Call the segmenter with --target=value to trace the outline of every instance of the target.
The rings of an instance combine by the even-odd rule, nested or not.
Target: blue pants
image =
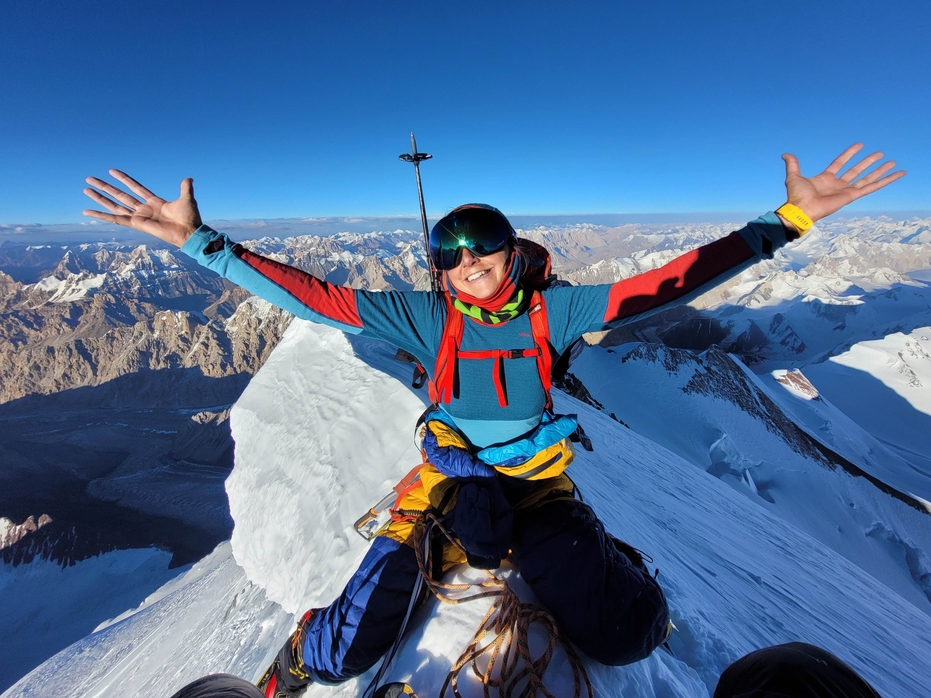
[[[561,633],[588,656],[606,665],[623,665],[644,659],[664,640],[669,618],[665,596],[655,579],[634,565],[604,528],[587,503],[557,496],[528,510],[515,510],[512,554],[519,571],[546,609],[554,616]],[[358,676],[373,666],[389,649],[399,633],[419,572],[413,548],[386,537],[376,537],[364,560],[339,597],[328,607],[319,611],[307,625],[303,651],[305,669],[315,683],[334,684]]]

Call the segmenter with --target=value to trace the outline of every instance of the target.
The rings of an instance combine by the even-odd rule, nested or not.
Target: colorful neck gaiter
[[[484,299],[477,299],[464,292],[457,291],[452,285],[447,283],[448,291],[453,298],[455,308],[464,314],[486,324],[501,324],[519,315],[526,310],[528,302],[526,295],[518,285],[524,266],[522,256],[513,251],[504,278],[495,293]]]
[[[464,314],[486,324],[500,324],[516,317],[526,309],[523,289],[518,288],[512,299],[498,310],[490,311],[479,306],[465,303],[458,298],[454,298],[454,307]]]

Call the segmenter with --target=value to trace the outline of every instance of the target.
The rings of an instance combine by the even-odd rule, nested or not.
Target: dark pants
[[[546,500],[528,511],[514,511],[513,556],[520,573],[549,612],[554,616],[560,631],[582,651],[603,664],[620,665],[638,661],[648,656],[664,639],[669,618],[665,597],[656,580],[638,568],[621,552],[588,505],[564,496]],[[338,683],[366,672],[386,653],[398,635],[419,573],[413,548],[385,537],[376,538],[356,573],[333,604],[317,613],[308,625],[303,654],[307,672],[317,683]]]

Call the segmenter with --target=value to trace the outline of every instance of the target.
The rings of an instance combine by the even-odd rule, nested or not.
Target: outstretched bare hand
[[[187,178],[181,182],[179,199],[169,202],[157,196],[131,177],[116,169],[110,169],[109,174],[118,180],[136,195],[139,199],[95,177],[87,177],[86,182],[95,188],[86,188],[82,191],[96,203],[107,209],[110,213],[94,210],[83,210],[83,215],[107,222],[134,228],[180,247],[202,223],[193,191],[193,179]],[[100,193],[108,194],[112,199]]]
[[[839,177],[838,174],[853,156],[862,149],[863,143],[856,143],[845,150],[821,173],[808,179],[801,175],[798,161],[795,156],[787,153],[782,156],[786,166],[786,177],[787,201],[799,207],[814,222],[831,214],[850,203],[888,185],[906,174],[904,170],[886,174],[896,166],[894,160],[884,163],[868,174],[861,177],[868,168],[883,158],[883,152],[873,153],[852,167]]]

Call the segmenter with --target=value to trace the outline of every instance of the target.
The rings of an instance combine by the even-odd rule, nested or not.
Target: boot
[[[296,630],[288,639],[260,680],[257,685],[266,698],[298,698],[303,692],[304,688],[311,683],[310,676],[306,673],[303,658],[303,646],[307,626],[318,609],[311,609],[305,613],[299,622]]]

